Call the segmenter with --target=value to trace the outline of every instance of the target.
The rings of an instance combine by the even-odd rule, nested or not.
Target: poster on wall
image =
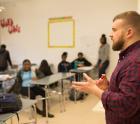
[[[51,48],[67,48],[65,47],[73,48],[75,45],[75,21],[71,18],[73,17],[62,17],[58,18],[50,18],[48,22],[48,47]]]

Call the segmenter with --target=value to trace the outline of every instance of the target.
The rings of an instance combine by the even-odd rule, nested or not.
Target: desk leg
[[[36,105],[34,104],[33,106],[35,114],[34,120],[35,118],[35,124],[37,124],[37,116]]]
[[[75,88],[74,93],[74,102],[76,105],[76,100],[77,90]],[[75,74],[74,79],[76,82],[76,76]],[[79,76],[78,74],[78,78],[79,80]]]
[[[30,98],[30,94],[31,90],[30,92],[30,86],[28,86],[28,97],[30,100],[31,96]]]
[[[63,80],[61,80],[61,89],[62,99],[61,103],[62,101],[62,110],[63,108],[62,112],[66,111],[65,110],[65,100],[64,91],[64,87]]]
[[[13,124],[13,118],[11,118],[11,124]]]
[[[48,118],[48,89],[47,91],[48,88],[46,84],[45,87],[45,99],[46,103],[45,101],[46,105],[46,124],[48,124],[49,123]]]

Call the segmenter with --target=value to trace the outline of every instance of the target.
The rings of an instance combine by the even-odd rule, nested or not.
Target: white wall
[[[21,63],[23,59],[28,58],[33,62],[40,63],[41,59],[46,58],[49,63],[54,63],[56,66],[60,60],[60,56],[63,51],[68,51],[69,55],[68,60],[71,61],[77,56],[77,52],[81,51],[84,52],[86,57],[95,65],[97,58],[97,53],[99,45],[99,38],[102,33],[104,33],[108,36],[111,30],[111,26],[113,17],[117,14],[124,11],[129,10],[137,10],[137,0],[18,0],[14,4],[14,2],[7,4],[7,9],[0,15],[6,18],[10,17],[14,19],[14,22],[21,26],[21,33],[17,34],[8,34],[7,30],[1,28],[1,36],[2,42],[6,44],[11,54],[12,59],[14,63]],[[47,34],[47,28],[48,18],[53,17],[60,17],[63,16],[71,16],[75,19],[76,25],[76,48],[47,48],[47,42],[48,37]],[[118,53],[111,50],[111,56],[110,54],[111,61],[109,73],[110,75],[117,61]],[[111,44],[109,37],[107,41]]]
[[[140,12],[140,0],[138,0],[138,5],[137,3],[138,9],[139,14]]]

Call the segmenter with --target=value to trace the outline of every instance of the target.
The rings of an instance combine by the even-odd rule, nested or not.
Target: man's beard
[[[125,42],[123,38],[119,38],[121,39],[119,40],[115,43],[112,45],[112,49],[115,51],[119,51],[123,49],[124,45]]]

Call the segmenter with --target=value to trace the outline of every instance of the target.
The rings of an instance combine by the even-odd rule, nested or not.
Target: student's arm
[[[71,69],[74,69],[74,65],[76,60],[75,60],[70,63],[71,65]]]
[[[7,51],[7,59],[9,63],[10,66],[12,66],[12,64],[9,51]]]
[[[61,72],[61,63],[59,63],[58,66],[58,72]]]
[[[91,66],[92,65],[88,60],[84,58],[84,65],[87,66]]]
[[[101,64],[102,64],[107,60],[109,59],[109,54],[110,48],[108,44],[107,44],[104,49],[104,52],[102,53],[104,57],[102,59]]]
[[[54,73],[52,72],[50,66],[48,66],[48,74],[51,75]]]
[[[35,71],[32,71],[32,80],[37,80],[37,77]]]

